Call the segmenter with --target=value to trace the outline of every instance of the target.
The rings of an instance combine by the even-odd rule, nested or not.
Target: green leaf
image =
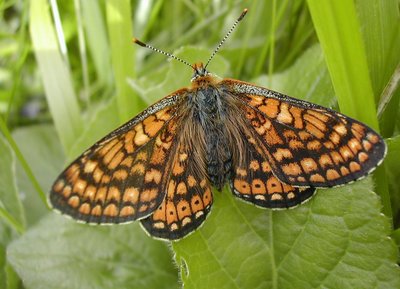
[[[132,92],[126,80],[135,76],[135,59],[134,54],[136,46],[132,44],[130,40],[132,37],[132,23],[131,10],[132,12],[130,1],[126,0],[116,1],[106,0],[105,3],[107,19],[107,25],[110,41],[112,65],[115,78],[117,93],[117,102],[120,120],[122,123],[130,119],[132,111],[138,113],[137,109],[141,104],[140,98],[132,95]]]
[[[400,48],[399,2],[397,0],[355,0],[362,38],[367,58],[370,77],[376,104],[380,98],[394,71],[400,62],[399,52]],[[383,205],[383,212],[388,216],[394,215],[393,223],[397,223],[398,204],[390,204],[398,198],[396,188],[391,184],[392,180],[386,181],[386,177],[393,174],[390,167],[387,167],[387,161],[374,174],[376,182],[376,190],[381,197]],[[400,90],[397,90],[392,97],[385,110],[380,120],[380,132],[384,137],[388,137],[392,136],[397,118],[398,119],[398,111],[400,96]],[[360,109],[365,109],[363,97],[360,101]]]
[[[215,192],[214,207],[210,216],[199,231],[180,241],[173,244],[177,262],[181,269],[182,279],[186,288],[400,288],[400,270],[395,264],[397,253],[393,242],[387,238],[390,228],[387,218],[380,214],[380,203],[378,197],[373,193],[371,182],[367,180],[335,189],[320,190],[312,200],[292,210],[274,211],[257,208],[239,201],[226,189],[221,193]]]
[[[24,230],[24,226],[25,222],[24,215],[21,203],[18,194],[16,185],[15,170],[15,157],[11,149],[4,138],[0,135],[0,197],[0,216],[2,220],[6,222],[9,226],[18,232],[22,233]]]
[[[17,289],[21,288],[21,284],[22,282],[17,274],[13,269],[11,265],[7,263],[5,267],[6,277],[6,287],[3,288],[12,289]]]
[[[321,49],[319,45],[315,45],[304,52],[304,53],[294,64],[291,68],[281,73],[272,75],[272,76],[263,75],[255,79],[254,82],[265,87],[269,82],[272,89],[288,95],[328,107],[334,106],[336,100],[334,94],[333,88]]]
[[[400,229],[395,229],[397,230],[394,230],[392,234],[391,235],[391,236],[395,242],[397,246],[398,250],[399,253],[400,247]],[[398,264],[400,261],[400,252],[398,255]]]
[[[176,270],[172,264],[170,254],[165,243],[153,240],[146,236],[138,223],[119,226],[91,226],[74,222],[61,216],[57,216],[52,213],[45,218],[23,236],[11,244],[8,249],[9,261],[23,280],[26,288],[56,288],[60,289],[83,288],[172,288],[177,288],[177,275]]]
[[[54,127],[49,125],[35,125],[16,129],[13,133],[13,137],[21,152],[24,156],[35,177],[47,195],[52,184],[57,176],[62,170],[64,162],[64,156],[60,141],[56,136],[56,131]],[[20,164],[17,164],[17,178],[18,188],[22,197],[22,201],[25,208],[27,222],[29,226],[35,223],[46,214],[49,210],[42,201],[29,180]]]
[[[50,13],[49,4],[47,0],[39,0],[31,2],[30,10],[30,31],[33,47],[38,65],[45,88],[47,101],[59,137],[65,150],[69,150],[75,140],[80,134],[83,125],[78,104],[67,61],[60,52],[55,29]]]
[[[110,55],[110,51],[105,24],[105,20],[100,7],[101,2],[95,1],[81,1],[83,26],[85,30],[86,34],[88,48],[93,60],[99,82],[110,84],[112,81],[112,75],[109,73],[111,69],[111,61],[109,55]]]
[[[341,0],[324,2],[313,0],[308,0],[307,2],[319,40],[321,44],[337,97],[340,111],[367,124],[378,131],[379,127],[376,112],[376,107],[373,86],[369,72],[370,68],[363,36],[361,20],[358,16],[355,2]],[[378,192],[382,199],[384,213],[388,216],[392,215],[390,200],[386,178],[385,168],[382,166],[375,171],[375,178]],[[368,21],[369,25],[380,25],[375,20],[374,15],[370,9],[368,14],[364,12],[362,21]],[[381,50],[373,50],[380,54]],[[362,5],[368,5],[364,1]]]
[[[20,282],[18,275],[14,272],[7,260],[7,247],[8,245],[16,235],[10,227],[0,220],[0,288],[5,288],[10,289],[19,288],[18,286]]]
[[[356,0],[357,13],[361,26],[363,40],[365,44],[365,49],[367,56],[369,70],[376,100],[378,100],[383,90],[400,60],[398,51],[400,50],[400,39],[399,10],[399,0],[385,0],[381,1],[371,0]]]
[[[363,42],[355,5],[353,1],[342,1],[344,0],[324,2],[313,0],[308,0],[308,4],[317,34],[322,47],[338,100],[339,106],[342,112],[368,124],[377,130],[378,126],[374,96],[369,74],[367,58],[365,48]]]
[[[70,151],[67,152],[67,160],[71,161],[80,155],[83,151],[91,146],[96,142],[118,127],[122,123],[118,116],[119,114],[117,103],[115,97],[112,97],[112,99],[106,103],[100,105],[94,108],[88,112],[87,120],[88,119],[85,129],[82,134],[77,140],[72,147]]]
[[[7,259],[6,250],[7,246],[16,235],[16,232],[21,233],[24,231],[25,220],[21,202],[19,198],[16,185],[15,168],[15,157],[11,149],[4,139],[2,135],[0,135],[0,216],[0,288],[4,288],[11,289],[16,288],[13,283],[18,283],[19,278],[13,272],[9,266]]]
[[[1,288],[6,288],[7,277],[5,267],[6,269],[6,244],[3,244],[3,242],[0,242],[0,284]],[[5,228],[4,224],[1,221],[0,224],[0,232],[3,233],[5,232],[2,232]]]
[[[387,169],[387,176],[390,190],[391,202],[394,219],[394,225],[397,229],[400,225],[399,219],[400,213],[400,164],[399,160],[400,152],[400,135],[395,137],[387,140],[388,149],[388,153],[385,159],[385,165]]]

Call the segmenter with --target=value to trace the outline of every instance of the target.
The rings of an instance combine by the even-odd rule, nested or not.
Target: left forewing
[[[122,223],[146,217],[156,209],[162,201],[165,195],[165,179],[169,172],[166,168],[172,161],[176,148],[176,137],[179,132],[179,125],[182,121],[182,115],[178,114],[179,104],[169,98],[165,98],[101,140],[91,147],[68,166],[55,182],[50,193],[50,202],[55,209],[75,219],[90,223]]]

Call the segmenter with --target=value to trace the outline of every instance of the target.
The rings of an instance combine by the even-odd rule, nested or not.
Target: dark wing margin
[[[156,210],[165,197],[166,178],[170,172],[164,168],[171,163],[177,147],[176,140],[179,130],[180,116],[178,112],[181,99],[185,94],[187,90],[180,90],[156,103],[143,112],[102,139],[87,150],[67,167],[55,181],[50,192],[50,202],[54,209],[75,219],[90,223],[122,223],[144,218]]]
[[[224,80],[220,84],[244,104],[246,117],[256,133],[259,139],[265,147],[265,152],[273,173],[280,181],[294,186],[315,187],[330,187],[339,186],[362,178],[369,174],[382,162],[386,152],[386,145],[380,135],[364,124],[327,108],[303,101],[294,99],[285,95],[247,83],[233,80]]]

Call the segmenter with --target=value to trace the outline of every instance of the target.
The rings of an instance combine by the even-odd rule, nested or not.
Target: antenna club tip
[[[249,11],[247,10],[249,9],[245,8],[242,13],[238,19],[238,21],[241,21],[247,13]]]
[[[132,42],[139,45],[143,47],[146,47],[146,44],[142,42],[136,38],[132,38]]]

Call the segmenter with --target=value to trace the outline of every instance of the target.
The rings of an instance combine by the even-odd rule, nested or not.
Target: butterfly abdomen
[[[194,121],[196,121],[204,132],[205,142],[205,148],[206,158],[205,160],[207,173],[211,182],[217,189],[221,189],[229,176],[231,170],[232,158],[232,154],[226,128],[226,108],[221,97],[221,92],[215,87],[209,84],[209,86],[194,90],[190,95],[188,102],[191,107]]]

